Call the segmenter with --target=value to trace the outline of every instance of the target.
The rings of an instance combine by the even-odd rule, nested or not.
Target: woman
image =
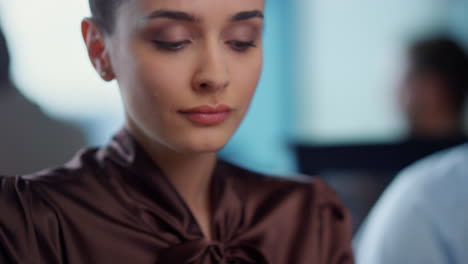
[[[103,148],[81,151],[71,162],[60,168],[18,178],[2,178],[0,186],[0,256],[9,263],[316,263],[352,263],[349,217],[335,195],[322,182],[302,183],[260,175],[217,160],[216,153],[230,138],[246,113],[260,76],[262,61],[262,37],[264,0],[90,0],[93,17],[82,21],[82,32],[92,64],[104,80],[118,82],[126,112],[125,128],[117,134],[109,145]]]

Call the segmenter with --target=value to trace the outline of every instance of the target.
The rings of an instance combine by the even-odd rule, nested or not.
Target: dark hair
[[[10,80],[10,57],[8,48],[5,37],[1,28],[0,29],[0,84],[8,83]]]
[[[125,0],[89,0],[89,4],[92,16],[92,19],[97,26],[102,31],[107,34],[112,34],[114,29],[115,23],[115,15],[118,8],[123,2]]]
[[[459,113],[463,111],[465,101],[468,91],[468,56],[465,50],[454,40],[447,36],[443,35],[422,40],[413,44],[410,49],[409,56],[413,74],[427,73],[434,74],[440,78],[448,88],[447,92],[455,111]]]

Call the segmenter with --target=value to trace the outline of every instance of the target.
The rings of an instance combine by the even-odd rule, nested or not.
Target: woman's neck
[[[210,153],[190,155],[180,155],[177,153],[165,152],[158,150],[149,150],[149,154],[154,162],[158,165],[188,204],[197,207],[201,207],[205,205],[206,201],[209,197],[212,174],[216,164],[216,153]]]
[[[185,202],[198,222],[200,227],[206,238],[211,239],[210,221],[211,215],[211,204],[210,189],[213,172],[217,161],[217,157],[215,152],[188,154],[176,152],[157,142],[155,142],[131,127],[127,125],[127,128],[163,172]]]

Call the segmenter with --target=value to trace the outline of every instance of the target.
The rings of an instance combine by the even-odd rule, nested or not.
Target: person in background
[[[466,225],[468,221],[468,193],[465,188],[468,184],[468,143],[464,130],[463,118],[468,84],[468,57],[462,47],[449,37],[439,36],[424,39],[413,44],[408,51],[409,69],[400,91],[400,102],[409,123],[409,136],[405,142],[415,149],[446,146],[458,144],[442,152],[438,152],[408,167],[398,174],[377,202],[354,237],[356,264],[389,264],[400,263],[451,264],[466,263],[468,256],[466,249],[468,242],[468,229]],[[409,148],[401,155],[408,155]]]
[[[467,247],[468,243],[468,143],[432,155],[406,169],[399,175],[385,192],[371,212],[364,224],[356,236],[354,242],[356,258],[356,263],[365,264],[423,263],[428,264],[458,264],[467,263],[468,257]]]
[[[409,48],[408,56],[408,69],[399,93],[399,102],[408,122],[410,139],[439,140],[465,137],[463,117],[468,85],[468,56],[462,47],[449,37],[443,36],[437,36],[424,39],[415,43]]]
[[[42,112],[38,106],[31,102],[20,93],[13,83],[10,77],[10,56],[5,37],[0,27],[0,174],[11,175],[16,175],[29,173],[50,167],[59,165],[69,159],[77,149],[85,144],[85,138],[79,129],[69,124],[52,119]]]

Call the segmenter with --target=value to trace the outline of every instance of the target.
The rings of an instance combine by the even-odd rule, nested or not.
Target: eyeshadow
[[[183,25],[179,24],[166,24],[161,25],[157,26],[150,26],[147,31],[147,35],[152,39],[164,41],[179,41],[188,39],[192,38],[193,34],[190,29]]]
[[[236,24],[227,28],[227,29],[223,34],[225,39],[234,39],[244,41],[249,41],[256,40],[261,32],[260,31],[257,26],[249,24]]]

